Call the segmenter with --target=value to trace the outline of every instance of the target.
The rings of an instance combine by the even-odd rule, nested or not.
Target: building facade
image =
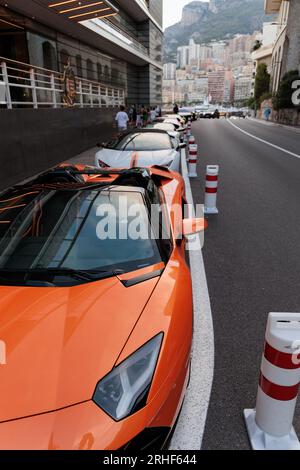
[[[214,104],[219,104],[223,103],[224,99],[224,95],[225,75],[225,70],[223,69],[219,69],[219,70],[212,72],[208,72],[208,92],[210,99],[210,101]]]
[[[153,106],[162,102],[162,0],[116,0],[99,2],[94,0],[70,1],[24,0],[13,0],[8,3],[0,0],[0,55],[2,62],[6,59],[19,62],[63,74],[68,64],[77,77],[121,91],[125,104],[141,103]],[[30,89],[23,91],[16,88],[11,90],[13,101],[30,100]]]
[[[163,76],[164,80],[175,80],[176,76],[176,64],[174,63],[165,63],[163,67]]]
[[[272,91],[275,92],[278,90],[279,84],[282,78],[287,72],[295,70],[300,70],[300,2],[297,0],[266,0],[265,5],[265,12],[268,14],[277,14],[277,32],[275,41],[273,45],[270,71],[271,75]]]

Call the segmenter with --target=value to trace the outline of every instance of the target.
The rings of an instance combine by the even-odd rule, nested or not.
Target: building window
[[[112,75],[111,79],[112,77],[112,83],[117,84],[118,84],[119,78],[119,73],[117,69],[112,68],[111,77]]]
[[[92,80],[93,81],[95,79],[94,74],[94,66],[93,62],[89,59],[88,58],[86,62],[87,66],[87,76],[88,80]]]
[[[104,67],[104,77],[105,81],[109,81],[110,77],[109,68],[106,64]]]
[[[63,48],[60,52],[60,55],[61,69],[64,70],[64,67],[67,65],[70,58],[69,52],[64,49]]]
[[[102,79],[102,65],[99,63],[97,63],[97,71],[98,81],[100,82]]]
[[[77,75],[81,77],[83,77],[83,75],[82,60],[81,55],[77,54],[79,55],[76,55],[76,63]]]
[[[52,44],[48,41],[44,41],[42,45],[43,59],[43,64],[44,68],[51,70],[53,70],[55,67],[56,55],[55,50]]]

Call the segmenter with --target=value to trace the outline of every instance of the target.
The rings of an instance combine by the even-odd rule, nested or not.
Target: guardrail
[[[0,57],[0,105],[5,106],[9,109],[16,107],[30,107],[35,109],[48,107],[55,108],[61,108],[69,106],[64,101],[66,93],[66,88],[63,74],[55,71]],[[82,108],[87,108],[116,107],[124,103],[125,99],[125,93],[124,89],[111,87],[104,84],[75,76],[73,85],[74,93],[74,101],[71,106]]]

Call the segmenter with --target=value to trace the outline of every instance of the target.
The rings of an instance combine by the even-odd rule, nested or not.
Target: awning
[[[79,22],[91,19],[108,17],[116,15],[119,11],[112,3],[107,0],[62,0],[52,0],[48,2],[48,7],[53,10],[57,13],[63,16],[72,21]]]

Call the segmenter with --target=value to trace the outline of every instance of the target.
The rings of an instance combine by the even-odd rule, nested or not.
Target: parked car
[[[184,143],[177,144],[172,137],[167,132],[157,129],[136,129],[122,134],[121,136],[111,142],[101,144],[100,149],[95,156],[95,163],[98,168],[116,168],[149,167],[155,165],[165,166],[175,171],[179,171],[180,167],[181,149],[185,147]]]
[[[169,117],[165,118],[164,123],[166,123],[173,124],[175,127],[177,131],[182,130],[184,130],[186,127],[186,125],[181,123],[176,120],[178,119],[172,118],[167,118]]]
[[[153,129],[162,130],[166,132],[170,135],[170,137],[176,140],[177,142],[177,147],[182,141],[183,143],[184,133],[184,128],[178,128],[176,124],[169,122],[165,122],[161,123],[158,123],[148,124],[145,129]]]
[[[232,111],[230,112],[229,113],[229,117],[233,117],[244,118],[245,120],[246,116],[243,111]]]
[[[182,404],[189,377],[193,324],[191,276],[185,258],[185,236],[205,228],[203,219],[183,220],[181,210],[175,223],[171,211],[173,205],[182,205],[184,201],[184,181],[180,175],[159,167],[108,171],[82,166],[64,165],[22,184],[0,193],[0,321],[1,339],[7,344],[6,365],[1,368],[0,449],[44,450],[59,449],[137,450],[162,448],[175,423]],[[139,225],[141,232],[149,235],[134,239],[130,234],[135,223],[136,207],[140,208]],[[101,236],[100,224],[104,227],[111,224],[113,228],[111,237]],[[127,213],[123,212],[119,203],[121,196],[127,205]],[[162,235],[159,227],[165,227]]]
[[[185,123],[185,119],[181,116],[178,114],[169,114],[162,116],[166,119],[177,119],[178,122],[182,125],[186,124]]]
[[[196,113],[194,108],[180,108],[178,114],[183,117],[186,121],[187,123],[188,119],[190,119],[194,121],[197,120],[197,113]]]
[[[218,109],[214,110],[209,110],[205,112],[204,112],[202,117],[205,119],[218,119],[220,118],[220,114],[218,110]]]

